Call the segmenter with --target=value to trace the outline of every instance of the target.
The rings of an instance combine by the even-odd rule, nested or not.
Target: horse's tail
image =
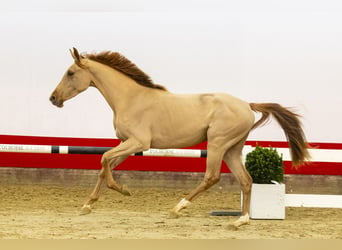
[[[264,123],[269,120],[269,116],[273,115],[284,131],[288,142],[289,142],[291,157],[292,157],[293,165],[296,166],[303,165],[305,160],[310,158],[310,155],[307,149],[308,147],[302,125],[298,114],[294,113],[288,109],[283,107],[276,103],[250,103],[251,109],[255,112],[261,112],[262,114],[261,118],[253,125],[252,129],[256,128]]]

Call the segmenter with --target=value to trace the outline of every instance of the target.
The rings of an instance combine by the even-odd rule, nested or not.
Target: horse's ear
[[[80,55],[77,49],[73,47],[73,50],[69,49],[69,50],[71,54],[74,59],[75,62],[78,66],[83,68],[85,65],[81,62],[83,61],[81,61],[83,57],[81,56]]]

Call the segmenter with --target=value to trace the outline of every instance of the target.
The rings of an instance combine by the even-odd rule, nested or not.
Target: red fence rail
[[[22,153],[6,153],[0,152],[0,167],[48,168],[86,169],[101,169],[100,161],[101,155],[70,155],[48,154]],[[160,171],[202,172],[205,172],[205,158],[186,158],[164,157],[150,157],[132,156],[116,168],[116,170]],[[119,140],[115,139],[81,138],[47,137],[29,136],[0,135],[0,144],[58,145],[79,146],[113,147],[119,144]],[[285,161],[285,174],[325,175],[342,175],[342,162],[323,162],[317,161],[308,163],[308,164],[297,169],[293,168],[290,161]],[[253,146],[258,145],[267,147],[270,146],[276,148],[288,148],[287,142],[263,141],[247,141],[246,144]],[[341,150],[342,155],[342,143],[310,143],[311,147],[315,148],[333,150]],[[189,148],[194,149],[206,149],[206,142]],[[230,169],[222,162],[221,172],[228,173]]]

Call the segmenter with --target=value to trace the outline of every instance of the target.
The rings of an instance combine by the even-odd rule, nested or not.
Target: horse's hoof
[[[170,211],[168,217],[170,219],[176,219],[180,217],[180,214],[174,211]]]
[[[227,230],[228,229],[232,231],[236,231],[240,228],[238,226],[233,223],[231,223],[227,226]]]
[[[79,214],[80,215],[86,215],[90,213],[91,213],[91,209],[90,205],[84,205],[81,210]]]
[[[123,185],[122,188],[122,192],[121,193],[126,196],[131,196],[131,194],[126,185]]]
[[[229,225],[228,227],[233,230],[236,230],[241,226],[249,224],[249,216],[248,214],[244,216],[242,216],[237,220]]]

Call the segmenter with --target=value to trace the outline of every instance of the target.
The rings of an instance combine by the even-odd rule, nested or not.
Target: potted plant
[[[282,183],[284,176],[284,168],[282,156],[273,148],[264,148],[257,145],[255,149],[246,155],[246,160],[245,165],[253,180],[251,195],[250,217],[253,219],[285,219],[285,184]]]

